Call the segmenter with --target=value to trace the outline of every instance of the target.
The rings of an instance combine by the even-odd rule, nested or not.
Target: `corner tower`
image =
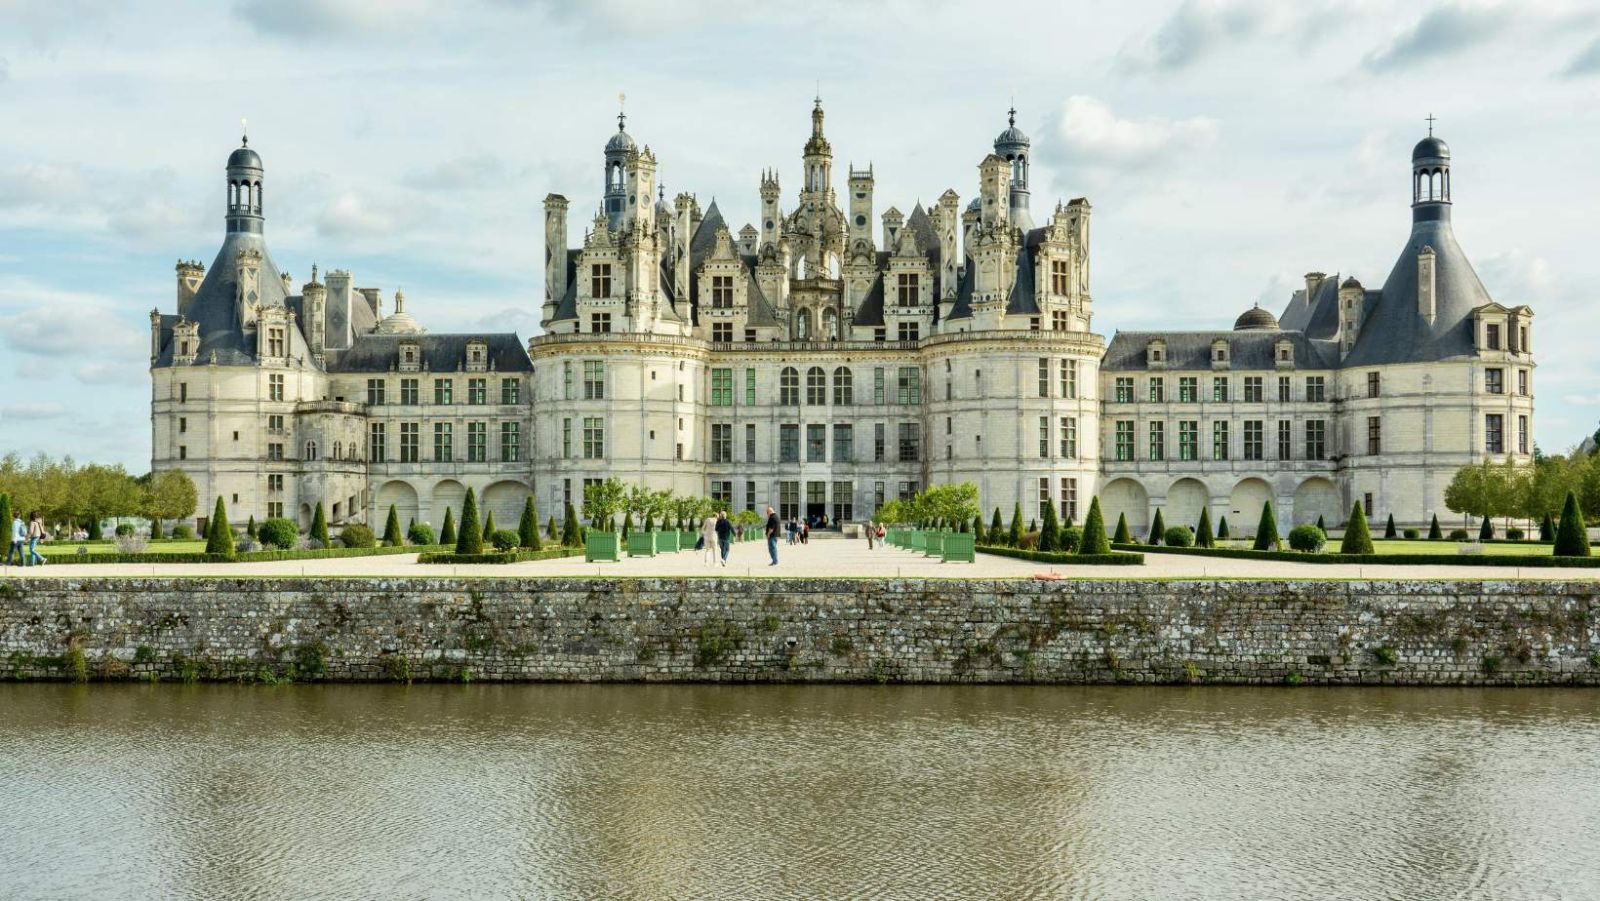
[[[1009,208],[1012,225],[1024,231],[1030,231],[1034,226],[1029,208],[1030,195],[1028,181],[1031,151],[1030,138],[1015,125],[1016,110],[1013,106],[1008,112],[1008,127],[998,135],[994,142],[994,153],[1010,164]]]

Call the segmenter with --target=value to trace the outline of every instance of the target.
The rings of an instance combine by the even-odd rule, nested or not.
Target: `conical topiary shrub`
[[[546,536],[549,540],[559,542],[561,537],[561,527],[557,518],[553,515],[549,517],[546,529]]]
[[[486,542],[492,544],[492,540],[494,535],[498,529],[492,510],[488,511],[483,524],[481,535]]]
[[[1360,501],[1356,501],[1352,508],[1349,521],[1343,536],[1340,553],[1344,554],[1365,555],[1373,554],[1374,550],[1365,514]]]
[[[1436,513],[1432,515],[1430,527],[1426,539],[1434,541],[1443,540],[1443,533]]]
[[[1270,499],[1264,502],[1253,545],[1253,550],[1264,551],[1275,551],[1280,549],[1280,541],[1278,528],[1272,503]]]
[[[1133,540],[1127,522],[1125,512],[1119,513],[1119,518],[1112,541],[1116,544],[1131,544]]]
[[[653,513],[647,512],[645,517],[643,529],[646,533],[655,532],[655,527],[653,517]]]
[[[1574,492],[1569,491],[1564,504],[1559,524],[1556,530],[1553,555],[1558,556],[1589,557],[1591,551],[1581,510]]]
[[[1165,532],[1165,526],[1162,511],[1158,508],[1155,512],[1151,525],[1148,537],[1148,543],[1153,546],[1159,545],[1162,543]]]
[[[235,555],[235,545],[233,535],[227,517],[226,508],[222,497],[218,495],[212,518],[208,524],[206,554],[230,558]]]
[[[1006,541],[1006,533],[999,506],[996,506],[986,535],[989,544],[1004,545]]]
[[[1021,505],[1019,500],[1015,506],[1012,520],[1010,526],[1008,536],[1008,545],[1012,547],[1020,547],[1023,530]]]
[[[1195,547],[1210,548],[1216,546],[1208,509],[1203,507],[1196,530]]]
[[[0,492],[0,531],[3,531],[3,542],[9,551],[12,532],[12,521],[11,502],[8,495]]]
[[[1486,541],[1493,540],[1495,536],[1495,531],[1491,521],[1486,514],[1482,519],[1480,527],[1479,536],[1479,541]]]
[[[975,514],[971,520],[970,530],[974,536],[974,544],[980,544],[984,543],[984,529],[981,514]]]
[[[631,511],[625,514],[622,527],[622,538],[625,539],[631,534],[634,528]]]
[[[578,547],[582,545],[582,536],[579,522],[573,504],[567,503],[565,507],[565,513],[561,538],[562,545],[566,547]]]
[[[1394,516],[1391,512],[1387,518],[1384,536],[1385,539],[1394,539],[1398,537]]]
[[[455,552],[461,555],[477,555],[483,553],[483,525],[479,517],[474,489],[469,488],[463,503],[463,511],[457,534]]]
[[[1541,520],[1539,532],[1539,540],[1542,542],[1553,542],[1555,535],[1555,527],[1550,514],[1546,512]]]
[[[1219,521],[1215,537],[1219,540],[1226,540],[1230,538],[1229,529],[1229,525],[1225,513]]]
[[[541,549],[542,545],[536,510],[532,495],[526,498],[518,529],[519,541],[519,546],[526,549],[535,550]]]
[[[382,538],[383,546],[397,547],[403,545],[404,539],[401,529],[396,505],[391,504],[388,513]]]
[[[256,540],[258,536],[256,521],[252,513],[247,522],[246,534],[252,541]],[[156,537],[154,533],[157,530],[153,528],[152,533],[152,537]]]
[[[1059,550],[1059,524],[1056,516],[1054,503],[1047,500],[1045,506],[1037,549],[1042,552],[1053,552]]]
[[[444,520],[437,538],[440,545],[454,545],[457,541],[457,531],[454,518],[453,510],[447,507]]]
[[[1323,516],[1319,514],[1316,525],[1326,536],[1328,530]]]
[[[1102,512],[1096,495],[1092,499],[1084,524],[1079,553],[1085,555],[1103,555],[1111,552],[1105,529]]]
[[[320,500],[316,505],[310,530],[310,537],[320,543],[321,547],[326,548],[330,546],[330,540],[327,522],[323,504]]]
[[[150,538],[153,540],[163,538],[161,520],[159,516],[152,516],[151,523]],[[6,524],[5,528],[9,528],[9,516],[4,517],[0,517],[0,521],[4,521]]]

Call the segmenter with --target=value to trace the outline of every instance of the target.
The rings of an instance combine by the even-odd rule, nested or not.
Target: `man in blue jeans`
[[[18,565],[23,565],[25,561],[26,528],[20,515],[16,515],[9,525],[8,545],[5,560],[5,565],[10,565],[14,557]]]
[[[769,554],[771,559],[770,566],[776,566],[778,562],[778,537],[782,527],[773,507],[769,505],[767,509],[768,515],[765,530]]]

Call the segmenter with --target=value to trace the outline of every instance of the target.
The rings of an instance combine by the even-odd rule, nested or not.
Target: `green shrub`
[[[1398,660],[1398,654],[1395,648],[1388,646],[1381,646],[1372,650],[1373,657],[1378,664],[1385,666],[1392,666],[1396,664]]]
[[[434,531],[428,523],[412,523],[407,534],[407,539],[410,544],[424,546],[436,544]]]
[[[344,547],[353,548],[372,548],[376,546],[376,539],[371,529],[363,523],[352,523],[344,526],[340,533],[340,540]]]
[[[447,507],[444,521],[438,536],[438,543],[445,545],[454,545],[458,538],[452,509]]]
[[[549,519],[546,528],[545,536],[548,540],[560,542],[561,534],[561,528],[556,517],[552,515]]]
[[[1044,562],[1074,565],[1141,565],[1145,558],[1141,553],[1113,552],[1103,555],[1091,555],[1058,553],[1049,553],[1013,548],[1002,545],[991,545],[978,548],[979,552],[1000,556]]]
[[[1304,553],[1320,553],[1326,545],[1327,538],[1323,531],[1312,524],[1302,524],[1291,529],[1288,538],[1289,545],[1293,550]]]
[[[1211,524],[1208,508],[1202,508],[1195,534],[1195,546],[1208,548],[1216,546]]]
[[[1092,498],[1082,531],[1082,536],[1078,553],[1085,555],[1104,555],[1110,553],[1110,545],[1105,529],[1102,511],[1097,496]]]
[[[493,511],[490,509],[485,517],[481,530],[481,534],[484,541],[488,542],[492,542],[492,537],[495,532],[499,531],[498,525],[495,521]]]
[[[1012,547],[1021,547],[1021,541],[1023,534],[1023,526],[1021,518],[1022,514],[1020,501],[1015,504],[1012,519],[1010,525],[1008,535],[1008,544]]]
[[[1512,541],[1520,541],[1524,539],[1525,535],[1524,531],[1519,528],[1508,528],[1506,532],[1506,539]]]
[[[1387,539],[1393,539],[1397,537],[1397,531],[1394,517],[1391,512],[1387,518],[1384,536]]]
[[[627,511],[622,524],[622,538],[625,539],[633,532],[635,528],[632,517],[631,511]]]
[[[1053,501],[1046,501],[1043,516],[1043,523],[1041,527],[1038,542],[1038,550],[1046,552],[1060,551],[1059,540],[1060,527],[1057,518]]]
[[[1357,500],[1353,505],[1349,521],[1346,526],[1340,550],[1341,554],[1370,555],[1374,553],[1374,548],[1361,502]]]
[[[213,515],[208,527],[206,553],[225,558],[232,557],[235,553],[234,537],[228,522],[225,504],[222,497],[218,495]]]
[[[1407,528],[1403,530],[1403,538],[1410,540],[1417,540],[1420,536],[1420,531],[1415,528]]]
[[[391,504],[386,520],[382,539],[382,543],[386,546],[400,546],[403,541],[396,505]]]
[[[1485,541],[1493,540],[1495,537],[1495,530],[1488,516],[1484,516],[1481,522],[1479,533],[1479,541]]]
[[[131,524],[123,523],[117,525],[114,530],[114,535],[118,537],[126,537],[134,535],[137,529]]]
[[[187,524],[179,524],[174,526],[171,532],[171,538],[175,540],[192,540],[196,537],[193,527]]]
[[[532,550],[541,549],[542,545],[537,513],[532,496],[526,498],[521,518],[517,532],[519,546]]]
[[[981,515],[974,515],[971,521],[969,529],[974,536],[975,543],[982,543],[984,540],[984,534],[983,523]]]
[[[492,534],[491,541],[494,547],[502,553],[516,549],[519,545],[520,538],[517,532],[506,530],[498,530]]]
[[[1037,551],[1040,537],[1039,532],[1027,532],[1022,534],[1015,546],[1020,549],[1032,551]]]
[[[1451,529],[1448,536],[1450,541],[1466,541],[1470,540],[1470,533],[1464,528]]]
[[[1001,515],[1000,508],[996,506],[986,534],[989,544],[1002,544],[1008,540]]]
[[[578,547],[583,545],[583,537],[579,522],[573,505],[569,503],[565,505],[565,513],[561,539],[562,547]]]
[[[1119,514],[1119,519],[1112,540],[1114,543],[1127,544],[1132,543],[1131,531],[1128,526],[1125,512]]]
[[[1154,514],[1147,538],[1147,542],[1152,545],[1159,545],[1163,539],[1166,529],[1163,518],[1162,511],[1158,508]]]
[[[1316,525],[1316,526],[1326,534],[1328,530],[1323,517],[1320,513]]]
[[[249,518],[245,535],[252,540],[258,540],[258,526],[253,513]],[[151,537],[156,537],[154,530]]]
[[[310,539],[319,543],[320,547],[330,547],[331,543],[325,511],[322,501],[318,501],[315,508],[309,534]]]
[[[1550,513],[1546,512],[1541,520],[1539,531],[1539,540],[1542,542],[1553,542],[1555,535],[1555,526]]]
[[[1556,556],[1589,557],[1591,552],[1582,512],[1574,492],[1569,491],[1566,497],[1559,524],[1556,530],[1553,553]]]
[[[455,546],[457,555],[474,555],[483,553],[483,543],[482,522],[479,516],[474,488],[468,488],[465,499]]]
[[[1272,551],[1278,549],[1280,540],[1272,502],[1269,500],[1264,503],[1253,544],[1253,549],[1261,551]]]
[[[1219,520],[1216,535],[1217,540],[1226,540],[1230,538],[1229,529],[1229,525],[1225,513]]]
[[[1083,538],[1083,531],[1076,526],[1068,525],[1061,528],[1059,534],[1058,547],[1061,552],[1068,553],[1077,553],[1081,551]]]
[[[1441,540],[1443,536],[1437,514],[1433,514],[1428,534],[1428,540]]]
[[[1193,545],[1193,536],[1188,527],[1179,525],[1168,528],[1163,534],[1163,541],[1170,547],[1186,548]]]
[[[293,549],[298,538],[298,529],[293,521],[283,518],[269,518],[258,527],[258,540],[265,547],[273,547],[283,550]]]

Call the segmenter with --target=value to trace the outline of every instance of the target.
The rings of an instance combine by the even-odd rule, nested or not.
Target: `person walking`
[[[37,543],[45,537],[45,532],[40,515],[37,511],[31,511],[26,533],[27,541],[27,565],[38,566],[45,565],[46,561],[44,557],[37,552]]]
[[[700,540],[703,546],[705,558],[706,566],[714,566],[717,561],[717,527],[719,520],[715,514],[705,516],[702,522]]]
[[[778,517],[773,507],[769,505],[767,509],[767,519],[765,527],[765,534],[771,561],[769,565],[774,566],[778,565],[778,538],[782,527]]]
[[[6,565],[11,565],[13,558],[20,567],[25,561],[24,548],[26,537],[26,527],[19,513],[14,515],[10,528],[8,546],[5,561]]]
[[[721,566],[726,566],[733,535],[733,526],[727,512],[723,510],[716,523],[715,530],[717,542],[720,553]]]
[[[874,524],[870,521],[866,524],[865,533],[869,550],[873,549],[876,536]]]

